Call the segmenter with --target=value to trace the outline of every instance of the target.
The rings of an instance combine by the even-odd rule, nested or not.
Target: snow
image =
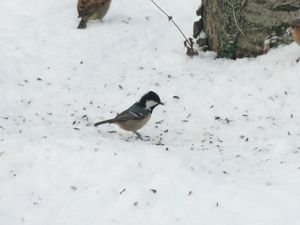
[[[2,15],[0,41],[0,163],[0,225],[56,225],[111,224],[134,225],[164,225],[168,224],[197,225],[299,225],[300,191],[300,103],[300,64],[296,62],[300,49],[295,43],[272,50],[266,55],[251,59],[241,59],[234,61],[226,59],[215,59],[215,53],[207,52],[193,58],[186,57],[182,37],[150,1],[132,0],[113,1],[111,8],[103,22],[89,22],[87,30],[77,30],[76,1],[67,0],[61,1],[29,0],[25,3],[18,0],[3,2],[0,9]],[[128,107],[149,90],[157,91],[165,105],[156,107],[149,123],[139,133],[150,137],[149,141],[137,140],[134,134],[123,131],[113,125],[104,125],[96,129],[91,124],[103,119],[109,119]],[[159,4],[171,15],[187,35],[191,36],[192,26],[199,1],[159,0]]]

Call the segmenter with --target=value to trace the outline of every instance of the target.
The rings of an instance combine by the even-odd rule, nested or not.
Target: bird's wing
[[[138,113],[128,110],[125,111],[117,115],[113,120],[115,122],[121,122],[131,120],[138,120],[146,118],[148,114],[142,113]]]
[[[95,8],[104,4],[108,1],[106,0],[78,0],[77,4],[78,16],[81,17],[92,14],[95,10]]]

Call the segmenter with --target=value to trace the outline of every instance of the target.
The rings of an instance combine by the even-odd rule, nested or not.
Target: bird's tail
[[[81,21],[80,21],[78,26],[77,29],[85,29],[87,25],[87,20],[83,18],[82,17]]]
[[[112,119],[108,119],[110,120],[106,120],[95,123],[94,126],[96,127],[100,125],[109,123],[113,123],[115,121]]]

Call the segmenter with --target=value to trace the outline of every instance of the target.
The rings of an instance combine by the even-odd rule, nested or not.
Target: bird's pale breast
[[[123,129],[129,131],[136,131],[142,128],[150,119],[151,115],[148,116],[143,119],[139,120],[130,120],[122,122],[118,122],[117,124]]]

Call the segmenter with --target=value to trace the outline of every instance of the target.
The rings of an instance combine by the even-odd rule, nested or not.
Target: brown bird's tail
[[[94,126],[96,127],[100,125],[109,123],[113,123],[115,121],[112,119],[108,119],[110,120],[106,120],[95,123]]]
[[[86,18],[82,18],[81,21],[80,21],[78,26],[77,29],[85,29],[87,25],[87,19]]]

